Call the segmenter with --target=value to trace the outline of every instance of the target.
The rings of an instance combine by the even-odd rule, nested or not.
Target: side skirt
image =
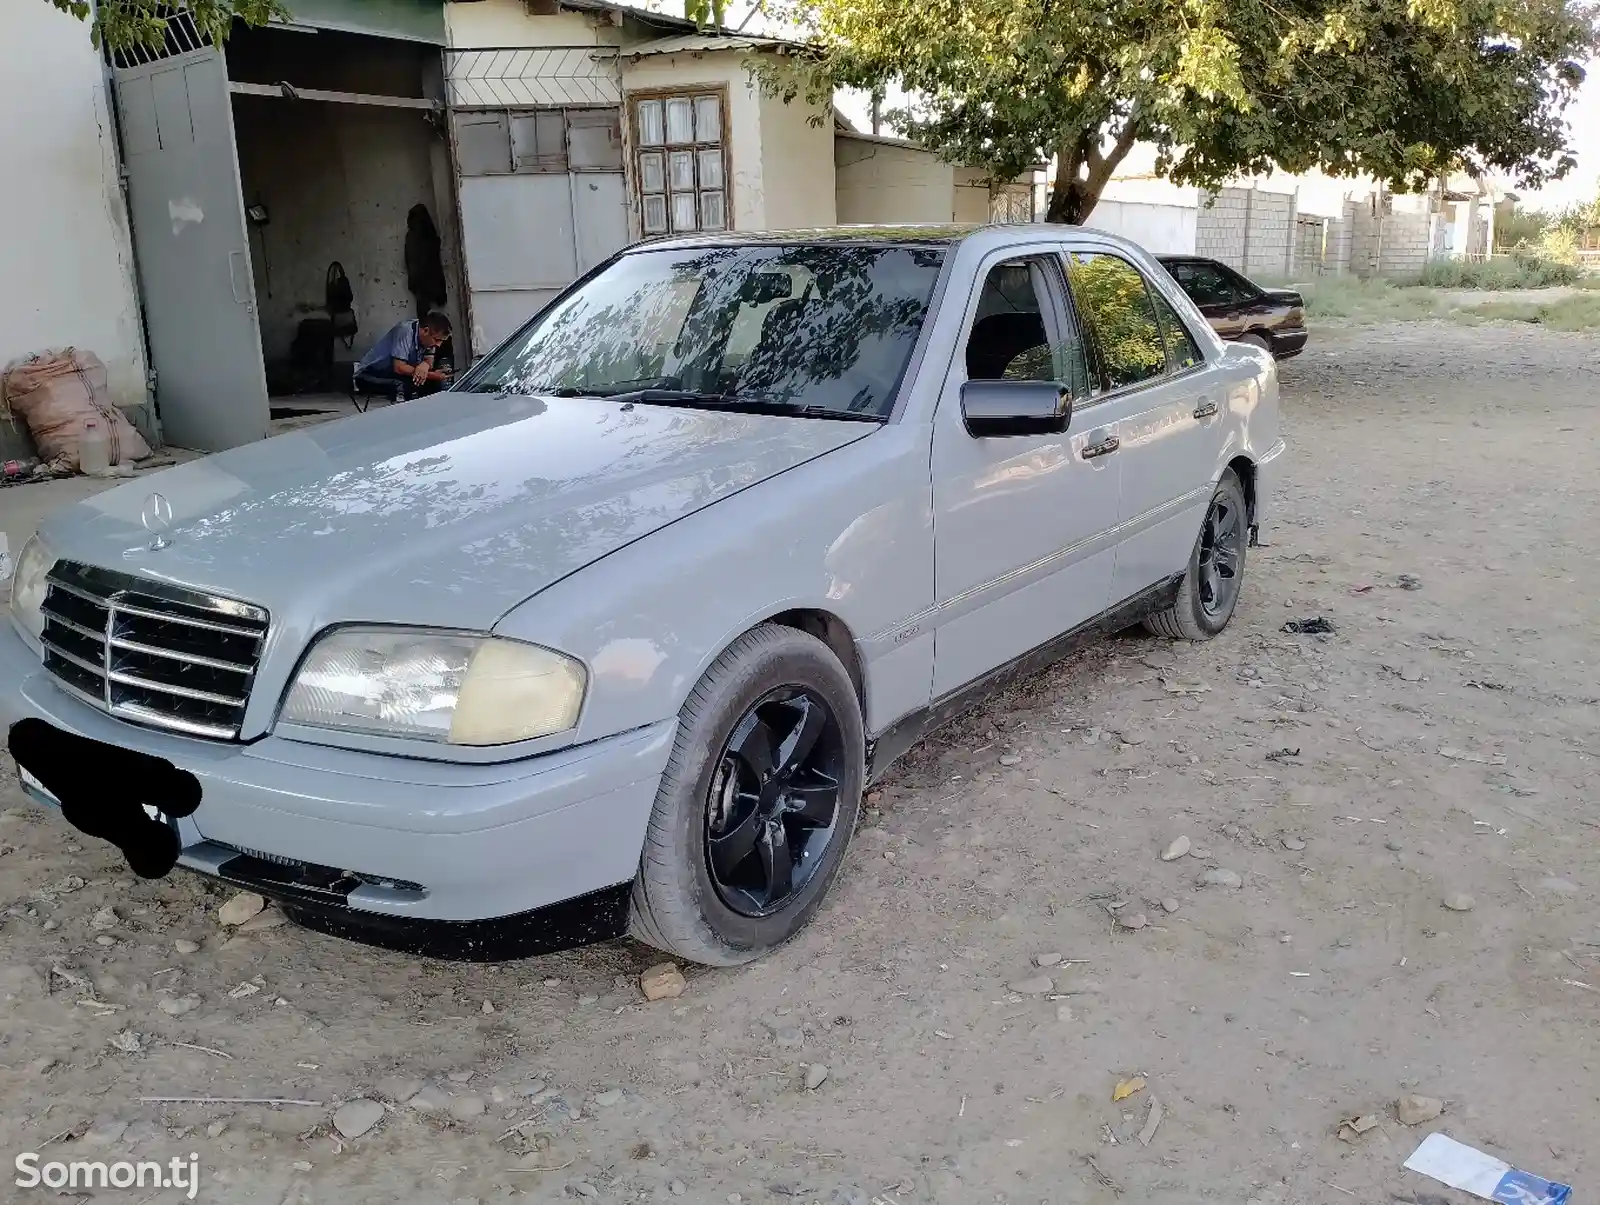
[[[1176,574],[1120,603],[1088,621],[1053,638],[893,723],[869,743],[867,777],[868,784],[878,782],[896,760],[930,732],[973,708],[1022,677],[1026,677],[1107,636],[1113,635],[1174,604],[1183,574]]]

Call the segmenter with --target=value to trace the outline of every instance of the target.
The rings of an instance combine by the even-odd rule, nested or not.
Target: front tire
[[[1145,620],[1145,625],[1150,632],[1173,639],[1205,641],[1223,631],[1235,611],[1242,585],[1250,527],[1247,505],[1242,486],[1233,470],[1225,470],[1212,499],[1173,606]]]
[[[660,785],[632,895],[630,933],[641,941],[691,962],[726,967],[754,960],[794,936],[815,914],[837,873],[857,821],[865,772],[865,740],[860,706],[849,674],[825,643],[802,631],[765,623],[740,637],[709,668],[684,703],[674,747]]]

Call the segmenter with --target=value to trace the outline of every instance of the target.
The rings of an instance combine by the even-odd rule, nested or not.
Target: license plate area
[[[198,778],[166,760],[64,731],[40,719],[28,719],[11,726],[9,743],[24,791],[32,798],[60,810],[66,820],[80,831],[118,846],[138,876],[158,879],[171,871],[183,847],[176,819],[194,814],[203,796]]]

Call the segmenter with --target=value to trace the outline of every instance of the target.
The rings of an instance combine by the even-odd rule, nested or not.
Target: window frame
[[[728,85],[715,83],[677,85],[627,91],[623,99],[627,152],[626,166],[630,203],[637,217],[639,238],[649,240],[684,236],[725,234],[735,232],[733,202],[733,166],[731,150],[731,119]],[[680,99],[688,100],[692,106],[695,99],[714,95],[719,101],[720,131],[717,145],[696,141],[675,145],[665,141],[665,101]],[[696,227],[691,230],[675,230],[672,225],[671,202],[672,196],[670,154],[674,149],[690,151],[696,158]],[[722,167],[721,195],[723,199],[724,225],[718,229],[707,229],[700,224],[700,193],[714,190],[699,188],[699,156],[712,149],[719,151]],[[641,157],[656,150],[662,155],[664,190],[658,194],[667,199],[667,229],[659,232],[646,232]],[[663,141],[658,148],[645,146],[641,136],[640,103],[663,101]]]
[[[1051,247],[1013,247],[994,252],[980,264],[968,301],[951,368],[959,372],[961,385],[972,379],[967,375],[966,353],[989,276],[998,268],[1013,261],[1036,261],[1044,267],[1046,296],[1041,300],[1040,314],[1047,340],[1059,346],[1075,335],[1084,359],[1085,376],[1093,380],[1094,369],[1082,324],[1078,321],[1059,257]],[[1072,404],[1077,407],[1079,399],[1075,397]]]
[[[1215,274],[1222,285],[1235,295],[1229,299],[1203,302],[1190,293],[1172,268],[1168,269],[1181,290],[1198,306],[1205,305],[1221,308],[1232,308],[1245,305],[1255,299],[1258,294],[1248,282],[1220,261],[1198,257],[1175,260],[1172,267],[1181,270],[1186,268],[1192,271],[1209,271]]]
[[[1198,363],[1185,369],[1174,369],[1170,350],[1159,312],[1152,299],[1151,307],[1162,346],[1166,367],[1162,372],[1125,386],[1112,388],[1100,338],[1091,320],[1080,323],[1093,352],[1091,372],[1100,387],[1084,403],[1085,407],[1178,380],[1209,367],[1211,362],[1206,343],[1197,337],[1184,320],[1179,305],[1160,288],[1147,271],[1120,249],[1090,243],[1062,245],[1059,250],[1061,269],[1066,278],[1073,305],[1081,312],[1073,283],[1072,255],[1083,254],[1114,257],[1124,263],[1138,275],[1150,296],[1160,295],[1175,314],[1200,354]],[[1075,404],[1075,411],[1082,408]]]
[[[452,110],[450,135],[455,169],[463,179],[514,176],[553,176],[626,171],[627,156],[624,108],[619,104],[464,106]],[[591,114],[614,117],[619,138],[617,166],[574,166],[572,160],[572,132],[576,116],[580,125],[592,128],[599,124],[586,120]],[[559,121],[561,136],[559,159],[523,166],[517,155],[516,123],[520,120],[536,122],[541,117],[554,117]],[[482,126],[496,126],[498,135],[503,140],[505,156],[496,166],[486,166],[475,157],[463,153],[463,148],[477,138],[464,132]]]

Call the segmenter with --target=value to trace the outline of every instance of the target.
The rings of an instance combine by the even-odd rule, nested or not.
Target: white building
[[[11,49],[9,66],[0,75],[0,104],[9,115],[1,144],[8,167],[0,207],[0,366],[47,348],[74,346],[95,352],[107,364],[113,401],[126,406],[141,406],[146,400],[146,367],[129,226],[119,178],[116,136],[104,67],[84,23],[39,0],[15,0],[0,7],[0,41]],[[0,424],[8,451],[21,446],[7,426]]]

